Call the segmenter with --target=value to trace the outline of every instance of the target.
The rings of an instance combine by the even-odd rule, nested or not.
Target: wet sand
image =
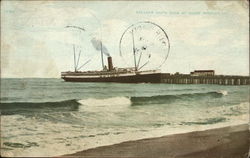
[[[250,134],[248,124],[233,126],[203,131],[193,132],[182,134],[178,134],[165,136],[156,138],[152,138],[125,142],[108,146],[104,146],[82,151],[72,154],[61,156],[59,157],[84,157],[88,158],[105,157],[110,157],[114,158],[125,157],[155,158],[247,158],[248,153],[249,149],[250,139]]]

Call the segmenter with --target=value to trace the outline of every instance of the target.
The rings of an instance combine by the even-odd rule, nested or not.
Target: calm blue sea
[[[161,136],[176,133],[181,133],[191,131],[202,130],[236,124],[247,123],[249,119],[249,86],[198,85],[156,84],[130,84],[108,83],[75,83],[65,82],[60,79],[1,79],[1,152],[3,156],[53,156],[72,153],[83,150],[99,146],[112,144],[130,140]]]

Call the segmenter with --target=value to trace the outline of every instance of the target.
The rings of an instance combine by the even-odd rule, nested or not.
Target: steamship
[[[162,74],[159,69],[150,70],[142,71],[141,68],[148,64],[149,61],[145,63],[139,67],[139,64],[141,60],[142,52],[140,52],[139,58],[140,59],[136,60],[136,53],[137,49],[135,45],[134,33],[133,32],[136,28],[130,31],[132,38],[133,49],[134,63],[134,67],[124,68],[119,68],[113,67],[112,58],[109,54],[105,52],[106,48],[102,43],[102,41],[98,41],[93,38],[91,41],[96,50],[100,51],[102,64],[102,70],[98,71],[78,71],[79,69],[77,67],[80,55],[80,53],[76,63],[75,52],[75,47],[74,50],[74,55],[75,71],[69,71],[61,73],[61,78],[66,81],[71,82],[108,82],[131,83],[161,83],[162,78]],[[164,61],[165,61],[168,55],[169,51],[169,42],[168,37],[165,31],[158,25],[154,23],[150,22],[139,22],[136,24],[143,24],[153,26],[158,28],[157,35],[158,37],[161,30],[164,38],[159,39],[160,43],[165,44],[167,50],[167,54]],[[133,24],[126,29],[122,35],[120,41],[120,46],[124,35],[130,28],[136,26]],[[103,55],[104,54],[108,55],[107,56],[108,67],[104,66]],[[140,49],[147,50],[146,46],[144,46]],[[89,62],[89,61],[83,64],[80,68]],[[144,39],[141,36],[139,39],[140,40]],[[150,58],[151,54],[147,57]],[[142,28],[140,25],[138,28]],[[120,52],[121,55],[121,49]]]
[[[77,71],[71,72],[73,71],[63,72],[61,74],[61,78],[68,82],[107,82],[128,83],[160,83],[161,81],[161,75],[160,70],[137,71],[135,67],[127,68],[114,68],[112,62],[112,58],[110,55],[108,58],[107,56],[108,64],[108,68],[104,65],[104,69],[100,71]]]

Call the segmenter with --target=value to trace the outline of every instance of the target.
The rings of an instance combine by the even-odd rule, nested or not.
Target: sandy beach
[[[99,147],[92,149],[82,151],[72,154],[61,156],[64,157],[124,157],[152,157],[175,158],[247,158],[248,154],[250,141],[249,140],[250,136],[249,129],[247,124],[242,124],[244,125],[232,126],[208,130],[205,131],[193,132],[182,134],[178,134],[160,137],[158,138],[152,138],[134,141],[130,141],[112,145]]]

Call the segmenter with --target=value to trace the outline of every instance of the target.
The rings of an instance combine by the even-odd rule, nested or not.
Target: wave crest
[[[97,106],[108,105],[126,105],[131,104],[131,102],[129,98],[127,97],[113,97],[109,98],[99,99],[93,98],[83,99],[78,101],[78,103],[82,104],[83,105],[93,105]]]
[[[227,91],[212,91],[214,92],[200,93],[191,93],[185,94],[167,95],[161,95],[145,97],[131,97],[131,99],[132,105],[136,105],[153,104],[163,104],[171,102],[180,100],[195,99],[200,99],[208,97],[213,98],[219,98],[224,96],[227,95]]]
[[[216,91],[204,93],[191,93],[185,94],[167,95],[147,96],[121,97],[113,97],[98,99],[100,98],[90,98],[78,100],[74,99],[72,100],[68,100],[53,102],[17,102],[5,103],[1,103],[0,110],[3,115],[7,115],[19,113],[36,112],[44,112],[67,111],[73,111],[81,109],[89,111],[90,109],[91,111],[98,110],[96,111],[103,110],[115,110],[119,109],[120,110],[125,107],[132,105],[137,105],[160,104],[164,104],[180,100],[197,99],[201,99],[205,97],[219,98],[227,95],[227,91],[220,90],[222,91]],[[103,106],[105,108],[99,108]]]
[[[10,115],[18,113],[38,112],[50,112],[55,110],[59,111],[62,110],[64,111],[69,110],[73,111],[78,109],[78,107],[80,104],[75,100],[63,100],[65,101],[51,102],[20,102],[2,103],[0,104],[1,114],[6,115]]]

